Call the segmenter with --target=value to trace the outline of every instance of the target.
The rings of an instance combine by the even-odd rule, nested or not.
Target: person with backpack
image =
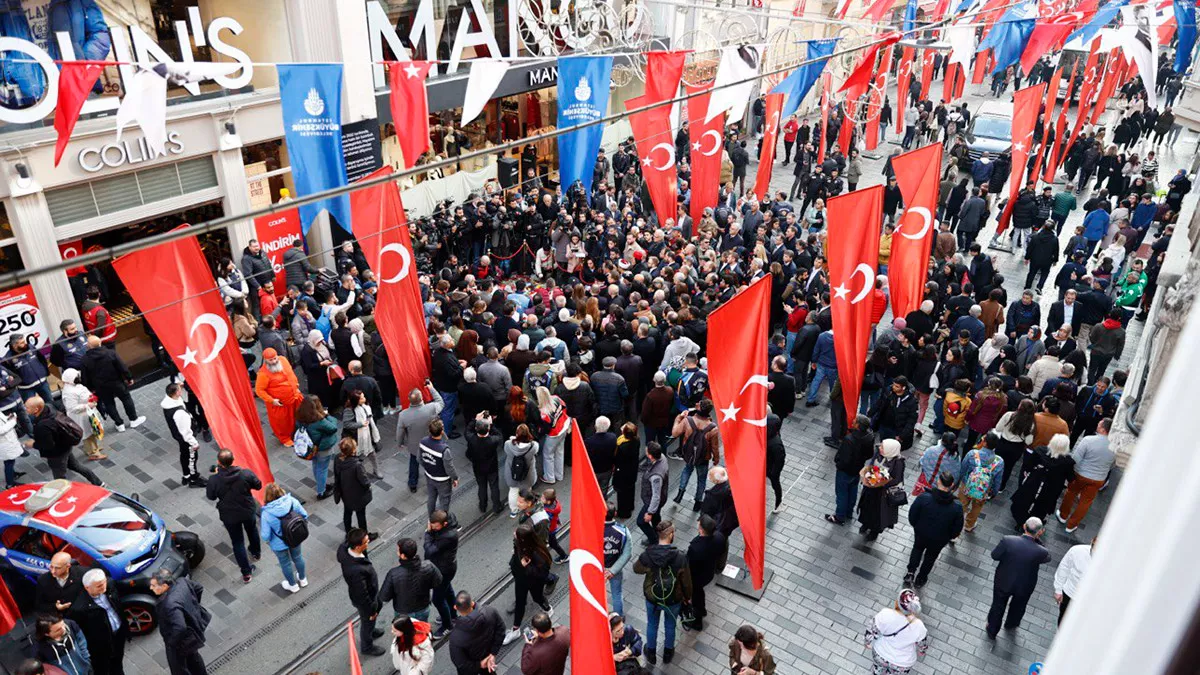
[[[406,615],[424,622],[429,620],[432,592],[442,584],[443,578],[439,569],[432,562],[419,558],[417,542],[413,539],[405,537],[397,542],[398,564],[390,569],[380,584],[378,602],[381,607],[390,602],[396,617]]]
[[[999,491],[1000,482],[1004,472],[1005,461],[994,452],[999,443],[999,436],[994,432],[990,432],[984,436],[983,447],[971,450],[965,455],[961,463],[959,498],[965,514],[964,532],[973,532],[984,503],[994,497]]]
[[[299,457],[311,461],[316,487],[318,500],[324,500],[333,495],[333,487],[329,483],[330,466],[336,449],[336,445],[341,436],[337,421],[333,416],[328,415],[318,396],[308,395],[301,402],[296,414],[297,430],[293,437],[294,443],[293,447]]]
[[[536,481],[536,473],[535,468],[539,447],[527,425],[521,424],[516,429],[515,435],[504,443],[505,461],[504,472],[506,483],[509,487],[508,499],[511,518],[516,518],[519,512],[518,496],[522,493],[530,490]]]
[[[25,408],[33,426],[33,446],[46,461],[55,479],[65,479],[68,469],[84,477],[91,484],[103,487],[104,484],[96,474],[78,461],[74,454],[74,448],[82,441],[83,433],[80,427],[52,406],[46,404],[40,396],[33,396],[25,401]]]
[[[678,490],[674,500],[676,504],[681,503],[692,474],[696,474],[696,483],[693,512],[699,512],[706,486],[706,479],[709,462],[720,463],[720,440],[717,425],[712,419],[713,402],[706,398],[700,400],[695,408],[680,413],[675,419],[672,430],[672,436],[680,439],[680,450],[684,463],[679,479]]]
[[[671,521],[663,521],[656,526],[656,542],[648,547],[634,563],[634,572],[644,576],[643,589],[646,605],[647,619],[645,656],[650,664],[657,663],[657,633],[661,619],[664,629],[663,663],[668,665],[673,660],[674,654],[676,623],[684,604],[690,604],[692,599],[692,580],[687,556],[673,545],[675,530]]]
[[[206,483],[206,498],[216,502],[220,520],[230,537],[232,550],[241,572],[244,584],[250,582],[255,568],[247,554],[247,539],[249,543],[249,555],[256,561],[260,558],[261,548],[256,516],[257,506],[252,491],[262,488],[261,481],[251,470],[234,465],[234,453],[226,448],[218,452],[216,473]]]
[[[631,558],[630,532],[626,526],[618,520],[617,506],[610,501],[607,505],[607,509],[604,527],[604,540],[603,549],[605,574],[611,597],[610,607],[618,614],[623,614],[623,570]]]
[[[952,492],[956,481],[956,476],[951,470],[944,470],[936,474],[936,484],[915,499],[909,509],[908,518],[914,532],[914,542],[909,559],[904,585],[918,588],[923,587],[939,554],[948,543],[958,537],[962,529],[964,515]]]
[[[166,386],[165,395],[160,404],[164,414],[170,434],[178,444],[180,463],[182,473],[181,484],[193,488],[202,488],[206,486],[206,481],[201,475],[197,467],[199,444],[194,434],[192,417],[185,408],[183,397],[183,388],[179,383],[171,382]]]
[[[263,538],[278,560],[284,576],[281,586],[291,593],[297,593],[300,589],[308,586],[305,562],[302,556],[301,545],[308,537],[308,514],[299,501],[285,491],[276,483],[269,483],[264,490],[264,503],[261,515],[260,527]]]

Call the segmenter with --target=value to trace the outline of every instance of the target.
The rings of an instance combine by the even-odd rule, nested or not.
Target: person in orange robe
[[[295,430],[295,412],[303,398],[296,376],[289,362],[279,357],[276,349],[268,348],[263,351],[263,365],[257,376],[255,390],[257,395],[266,403],[269,422],[273,432],[285,447],[293,446],[292,436]]]

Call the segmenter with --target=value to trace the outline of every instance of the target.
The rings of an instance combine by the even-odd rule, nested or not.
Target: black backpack
[[[510,469],[512,479],[516,482],[521,482],[525,480],[529,472],[529,462],[526,454],[515,455],[512,459]]]
[[[83,438],[83,433],[81,428],[73,421],[62,413],[54,412],[51,417],[51,420],[56,443],[64,443],[70,446],[74,446],[80,443]]]
[[[711,428],[711,424],[702,429],[695,423],[694,418],[690,417],[686,419],[691,432],[681,444],[680,451],[685,462],[690,465],[695,465],[707,461],[706,434]]]
[[[298,546],[308,538],[309,534],[307,520],[293,508],[279,520],[280,526],[280,537],[289,548],[294,548]]]
[[[674,599],[678,580],[676,571],[673,566],[674,560],[662,566],[654,568],[651,575],[648,599],[657,606],[668,606],[675,604]]]

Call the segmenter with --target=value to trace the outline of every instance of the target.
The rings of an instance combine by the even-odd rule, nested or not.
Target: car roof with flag
[[[73,483],[45,508],[32,514],[25,511],[25,504],[42,487],[42,483],[31,483],[8,489],[0,493],[0,521],[34,521],[41,525],[69,531],[85,516],[93,510],[99,503],[112,494],[108,489],[84,483]]]

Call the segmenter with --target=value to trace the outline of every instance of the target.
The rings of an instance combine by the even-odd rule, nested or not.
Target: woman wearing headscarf
[[[1027,453],[1021,467],[1020,484],[1012,499],[1010,510],[1020,529],[1029,517],[1045,519],[1054,509],[1067,481],[1073,477],[1075,463],[1070,451],[1070,438],[1063,434],[1054,434],[1046,446],[1040,446]]]
[[[301,365],[307,380],[308,393],[318,396],[326,408],[330,410],[336,409],[340,403],[339,399],[341,380],[337,379],[331,381],[329,377],[329,369],[334,363],[331,353],[325,343],[322,333],[315,329],[309,332],[306,342],[301,349]]]
[[[374,339],[373,335],[365,331],[365,325],[361,318],[353,318],[348,323],[348,327],[351,333],[351,350],[356,360],[359,360],[362,365],[362,374],[369,376],[374,376]]]
[[[928,632],[922,620],[917,616],[922,606],[916,592],[910,589],[902,589],[893,607],[881,609],[869,623],[864,635],[864,645],[872,651],[872,675],[901,675],[909,673],[920,657],[924,656],[928,646]]]
[[[874,541],[883,530],[892,528],[898,521],[899,504],[888,498],[888,492],[898,487],[903,495],[902,485],[904,480],[905,460],[900,455],[901,443],[894,439],[884,439],[880,443],[873,458],[864,466],[859,475],[863,485],[858,504],[860,532],[865,535],[866,541]],[[871,479],[878,476],[878,482]],[[886,471],[886,479],[882,476]]]
[[[980,347],[978,354],[979,364],[982,369],[987,373],[994,360],[1001,356],[1009,340],[1007,335],[1001,332],[997,332]]]
[[[382,479],[377,458],[377,450],[381,437],[373,416],[373,411],[365,395],[361,390],[355,389],[347,393],[342,415],[342,433],[344,437],[354,438],[357,443],[357,451],[374,478]]]
[[[72,368],[67,368],[62,373],[63,388],[61,392],[63,406],[68,416],[82,431],[84,435],[82,443],[89,460],[94,461],[107,459],[107,455],[103,454],[100,443],[103,437],[103,424],[99,417],[94,394],[89,389],[80,383],[81,372]],[[93,425],[93,418],[98,423]]]

